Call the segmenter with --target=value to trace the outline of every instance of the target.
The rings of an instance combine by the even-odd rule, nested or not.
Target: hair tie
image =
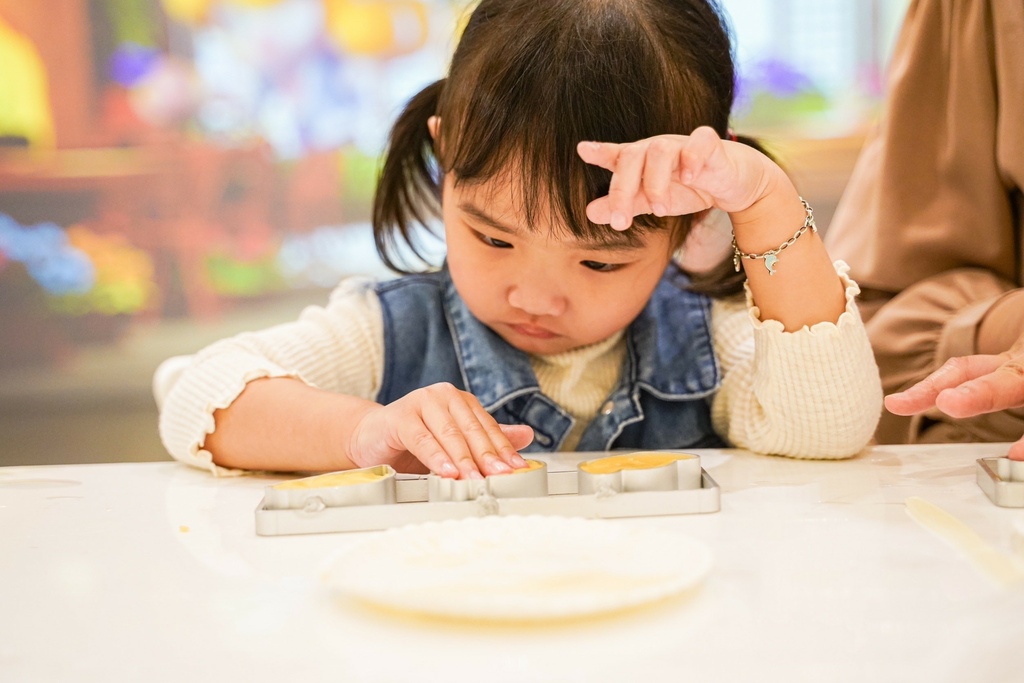
[[[732,129],[727,129],[727,139],[731,141],[735,142],[739,141],[735,133]]]

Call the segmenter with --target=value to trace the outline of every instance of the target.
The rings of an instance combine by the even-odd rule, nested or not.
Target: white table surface
[[[705,467],[722,488],[720,513],[614,521],[703,539],[713,550],[716,564],[701,589],[687,598],[602,619],[535,627],[483,627],[400,618],[334,599],[317,575],[324,562],[363,534],[260,537],[254,534],[254,511],[272,477],[219,479],[174,463],[118,464],[0,468],[0,681],[444,681],[1024,681],[1024,585],[998,579],[980,563],[978,554],[924,527],[908,514],[905,500],[916,496],[943,509],[971,528],[1004,561],[1024,572],[1024,510],[995,507],[975,483],[975,459],[1006,454],[1006,444],[877,447],[848,462],[805,462],[733,451],[700,451]]]

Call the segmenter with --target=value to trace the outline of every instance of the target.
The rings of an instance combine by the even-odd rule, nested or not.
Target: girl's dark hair
[[[394,124],[374,201],[373,225],[378,252],[389,267],[399,272],[412,272],[396,255],[400,240],[422,258],[412,230],[439,218],[443,173],[452,172],[457,183],[479,183],[507,174],[522,187],[524,221],[531,226],[542,210],[549,210],[551,221],[578,239],[606,242],[617,238],[628,242],[651,230],[673,229],[673,246],[681,246],[689,232],[693,217],[658,218],[650,215],[637,216],[629,230],[609,236],[610,227],[588,222],[585,205],[608,192],[611,173],[582,161],[575,150],[579,141],[629,142],[661,134],[686,134],[705,124],[727,137],[735,78],[729,34],[716,0],[482,0],[471,16],[452,59],[447,78],[431,84],[411,99]],[[744,275],[733,272],[730,255],[716,270],[694,279],[693,288],[718,297],[741,290]],[[433,114],[442,118],[436,146],[426,123]]]

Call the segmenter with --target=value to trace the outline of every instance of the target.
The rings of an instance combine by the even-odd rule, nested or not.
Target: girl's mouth
[[[537,339],[549,339],[560,336],[544,328],[527,324],[510,324],[511,329],[520,335]]]

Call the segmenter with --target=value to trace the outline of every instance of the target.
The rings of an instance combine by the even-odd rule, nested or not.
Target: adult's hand
[[[1024,335],[1006,352],[996,355],[976,355],[952,358],[932,374],[906,390],[885,397],[885,407],[896,415],[913,415],[934,408],[953,418],[965,418],[1002,410],[1024,407]],[[1024,435],[1010,449],[1009,458],[1024,461]]]

